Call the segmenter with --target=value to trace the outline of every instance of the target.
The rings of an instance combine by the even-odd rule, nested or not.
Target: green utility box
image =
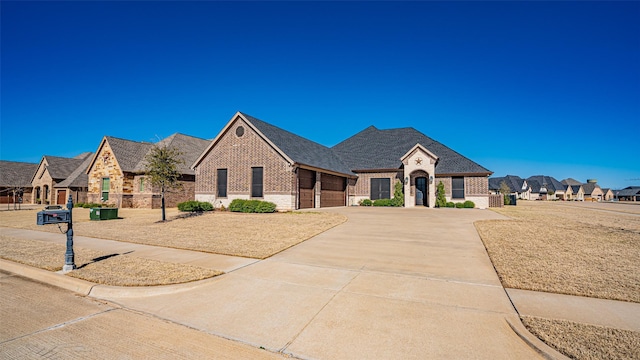
[[[104,220],[117,219],[118,217],[118,208],[91,208],[90,211],[90,220]]]

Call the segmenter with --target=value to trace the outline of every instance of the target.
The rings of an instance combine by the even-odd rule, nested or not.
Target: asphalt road
[[[276,354],[160,319],[153,316],[124,309],[115,304],[78,295],[72,292],[0,271],[0,359],[134,359],[143,358],[166,359],[234,359],[242,358],[261,359],[281,358]]]

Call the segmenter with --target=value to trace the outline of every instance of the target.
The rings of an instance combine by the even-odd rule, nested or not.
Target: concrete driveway
[[[346,223],[268,259],[251,264],[178,293],[152,296],[137,296],[133,290],[122,297],[94,294],[122,305],[223,337],[303,358],[335,359],[412,358],[474,358],[487,359],[540,358],[539,354],[518,337],[507,321],[519,325],[519,319],[503,289],[473,225],[476,220],[502,218],[492,211],[467,209],[385,208],[354,208],[331,209],[349,216]]]

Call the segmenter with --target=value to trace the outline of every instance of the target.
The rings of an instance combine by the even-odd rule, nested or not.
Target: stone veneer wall
[[[223,204],[226,208],[234,198],[250,199],[252,167],[263,167],[263,198],[258,199],[276,203],[278,210],[296,209],[296,179],[292,166],[242,120],[238,118],[226,131],[198,166],[196,170],[195,199],[201,201],[207,201],[218,207]],[[216,198],[217,169],[227,169],[227,198]],[[244,133],[240,138],[236,134],[236,129],[240,126],[244,126]]]

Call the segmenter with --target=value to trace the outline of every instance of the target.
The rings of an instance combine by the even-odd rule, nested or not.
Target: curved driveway
[[[449,358],[518,359],[539,358],[538,354],[514,333],[507,321],[519,324],[519,319],[503,289],[473,225],[476,220],[502,218],[491,211],[460,209],[352,208],[330,209],[343,213],[350,219],[345,223],[273,257],[233,271],[192,289],[172,294],[142,297],[107,298],[127,307],[156,315],[210,333],[303,358],[338,359],[409,358]]]

